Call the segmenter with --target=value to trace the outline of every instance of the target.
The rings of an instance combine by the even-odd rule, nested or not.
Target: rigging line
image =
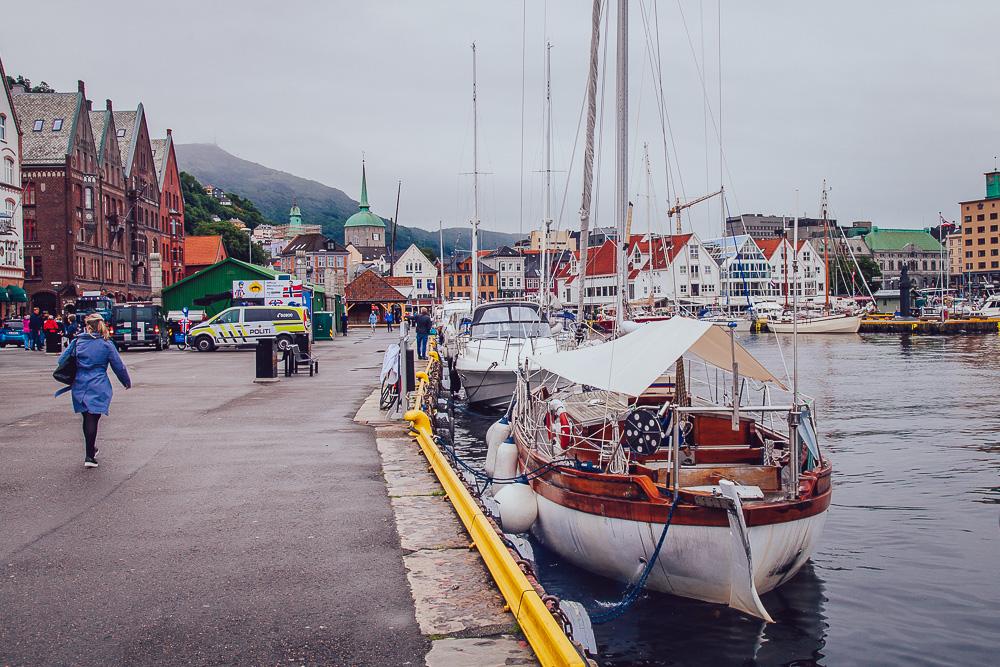
[[[525,124],[526,48],[526,0],[522,0],[522,23],[521,58],[521,90],[520,113],[520,171],[519,194],[519,235],[523,235],[524,205],[524,164]]]
[[[675,140],[666,106],[665,96],[662,83],[662,56],[659,44],[658,12],[654,2],[652,11],[654,20],[656,57],[654,68],[657,73],[657,82],[658,106],[665,165],[668,173],[667,188],[668,203],[670,195],[669,190],[671,149],[676,168],[675,187],[675,193],[679,189],[682,197],[687,198]],[[654,41],[650,33],[648,18],[645,12],[645,4],[640,2],[642,8],[643,24],[646,39],[647,55],[651,63],[654,63],[653,57]],[[670,150],[666,147],[669,136]]]
[[[689,46],[695,65],[701,85],[705,104],[708,108],[710,118],[720,146],[720,174],[723,172],[727,175],[732,189],[734,181],[722,143],[721,110],[721,14],[720,12],[719,42],[720,64],[719,70],[720,74],[720,101],[719,118],[717,119],[708,96],[704,73],[698,62],[693,43],[680,0],[676,0]],[[733,191],[734,201],[739,209],[738,199]]]
[[[598,112],[598,121],[596,125],[597,141],[597,147],[595,153],[595,158],[593,194],[593,200],[590,213],[592,229],[599,229],[598,221],[600,208],[600,196],[601,190],[600,185],[602,166],[603,134],[605,119],[604,108],[608,61],[607,55],[608,43],[610,2],[604,2],[604,23],[605,29],[603,37],[602,69],[600,79],[600,104]],[[581,275],[586,276],[586,267],[583,267]],[[583,282],[581,282],[581,290],[583,287]]]

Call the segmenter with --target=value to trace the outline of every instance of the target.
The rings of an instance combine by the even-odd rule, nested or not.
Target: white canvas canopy
[[[707,322],[674,316],[668,320],[646,323],[633,332],[603,344],[531,358],[533,364],[570,381],[632,396],[640,396],[664,373],[672,369],[676,361],[688,351],[720,369],[731,370],[733,361],[730,336],[724,329]],[[772,382],[784,388],[782,382],[736,342],[735,355],[740,375],[762,381]]]

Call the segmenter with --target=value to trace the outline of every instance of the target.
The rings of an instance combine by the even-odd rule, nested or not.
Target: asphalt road
[[[99,469],[84,469],[81,427],[67,394],[54,400],[53,357],[11,349],[0,350],[0,569],[0,665],[218,664],[317,664],[394,665],[421,664],[428,647],[418,628],[372,431],[352,423],[353,414],[374,385],[389,335],[356,331],[354,336],[318,345],[322,373],[264,385],[252,384],[254,354],[246,352],[131,352],[124,355],[135,385],[128,393],[117,385],[110,416],[101,420]]]

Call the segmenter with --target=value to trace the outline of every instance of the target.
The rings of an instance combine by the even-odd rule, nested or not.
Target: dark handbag
[[[53,378],[60,383],[68,385],[72,385],[75,380],[78,369],[76,355],[76,349],[77,341],[74,339],[71,344],[73,348],[73,352],[62,361],[53,372]]]

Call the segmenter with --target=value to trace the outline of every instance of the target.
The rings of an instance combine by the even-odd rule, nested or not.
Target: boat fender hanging
[[[502,484],[510,484],[516,475],[516,471],[518,456],[517,447],[512,438],[509,437],[498,445],[495,459],[494,472],[491,476],[497,480],[505,480],[498,483]]]
[[[496,494],[495,498],[502,528],[505,533],[524,533],[528,532],[537,519],[537,499],[535,493],[528,484],[521,482],[504,485]]]
[[[562,450],[570,449],[572,432],[567,412],[564,404],[561,400],[555,399],[549,402],[546,414],[546,424],[549,442],[556,442],[556,433],[554,429],[556,419],[559,423],[558,444]]]
[[[487,475],[494,476],[497,450],[500,444],[509,437],[511,430],[510,422],[506,416],[504,416],[490,426],[486,433],[487,453],[484,466]]]
[[[636,408],[629,413],[624,422],[622,441],[632,452],[642,455],[654,454],[663,442],[664,436],[658,416],[653,410],[642,408]]]

